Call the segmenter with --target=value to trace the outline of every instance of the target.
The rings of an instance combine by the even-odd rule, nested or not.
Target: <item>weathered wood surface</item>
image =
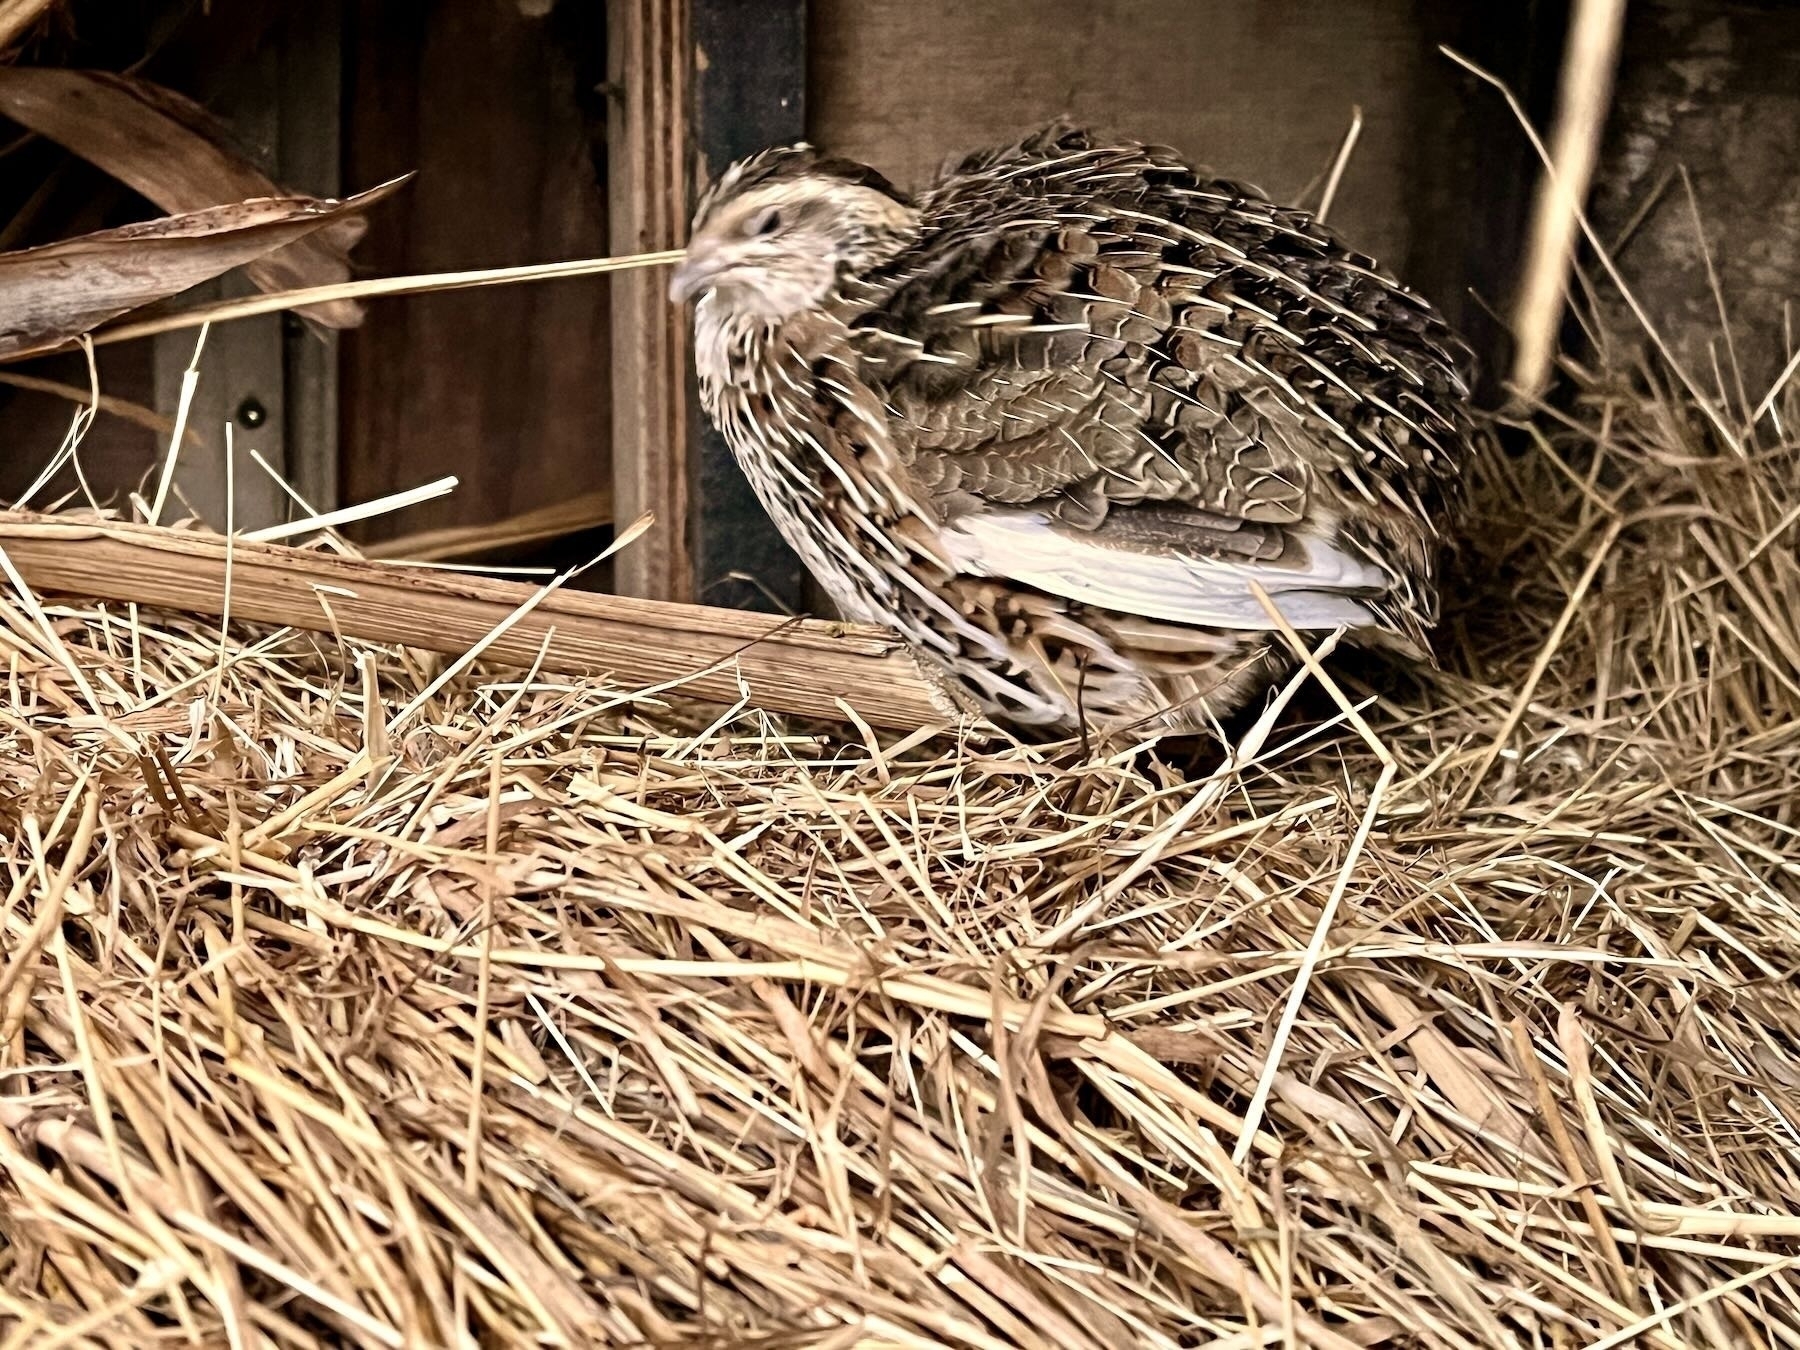
[[[735,159],[772,145],[800,140],[806,133],[807,0],[688,0],[694,64],[691,104],[692,141],[698,160],[693,182],[697,188]],[[691,404],[689,448],[691,538],[698,600],[753,609],[816,609],[808,596],[803,567],[766,516],[724,441],[708,423],[696,403]]]
[[[373,216],[355,255],[359,273],[384,276],[595,257],[608,253],[605,197],[597,182],[604,75],[603,17],[600,4],[565,4],[538,16],[509,0],[358,0],[346,25],[344,181],[376,182],[417,169],[405,192]],[[343,337],[342,498],[366,501],[448,473],[459,476],[459,492],[373,525],[364,536],[484,523],[610,486],[611,367],[608,281],[597,279],[403,298],[371,305],[363,327]]]
[[[0,511],[0,546],[33,590],[156,606],[213,615],[225,612],[228,561],[231,616],[460,655],[482,640],[538,592],[539,587],[305,550],[163,528]],[[896,636],[884,630],[562,590],[551,593],[483,651],[484,660],[527,668],[543,649],[546,671],[605,675],[626,691],[678,680],[685,696],[731,704],[747,690],[753,703],[774,711],[842,721],[841,699],[873,725],[911,729],[955,720],[953,702]]]
[[[629,522],[651,512],[657,523],[614,564],[614,589],[621,594],[680,602],[695,597],[689,542],[688,371],[690,365],[687,315],[667,297],[668,273],[660,269],[617,276],[611,280],[612,356],[612,490],[618,521]],[[607,0],[608,81],[614,98],[608,119],[608,197],[611,245],[619,253],[646,253],[680,247],[685,242],[690,201],[687,145],[691,56],[687,0]]]
[[[1535,168],[1528,146],[1498,98],[1438,52],[1448,43],[1512,82],[1541,121],[1548,108],[1564,26],[1561,4],[1546,0],[1503,6],[1394,0],[1327,5],[1294,0],[810,0],[808,130],[813,141],[876,165],[902,183],[917,184],[950,156],[1005,139],[1064,113],[1111,133],[1170,144],[1201,165],[1257,185],[1278,199],[1312,206],[1356,104],[1364,108],[1365,125],[1332,209],[1331,224],[1443,309],[1494,362],[1501,337],[1486,310],[1508,305]]]
[[[1632,0],[1615,98],[1590,210],[1602,239],[1612,241],[1631,231],[1614,256],[1662,336],[1703,389],[1725,386],[1737,404],[1735,354],[1749,405],[1761,402],[1800,330],[1800,177],[1795,168],[1800,138],[1800,6],[1772,1],[1723,4],[1693,0]],[[1628,342],[1640,341],[1641,329],[1619,302],[1608,303],[1609,332]],[[1732,350],[1726,350],[1719,296],[1733,328]],[[1691,204],[1679,173],[1685,166],[1694,190]],[[1708,275],[1709,259],[1718,279],[1719,298]]]

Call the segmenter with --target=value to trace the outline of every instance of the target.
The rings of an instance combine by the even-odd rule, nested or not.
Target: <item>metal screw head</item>
[[[253,395],[245,398],[238,406],[234,414],[234,420],[239,426],[249,429],[254,429],[263,425],[267,420],[268,415],[265,406]]]

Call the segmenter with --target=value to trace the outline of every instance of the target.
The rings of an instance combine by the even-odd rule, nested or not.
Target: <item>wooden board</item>
[[[1616,260],[1660,331],[1699,385],[1712,392],[1723,382],[1738,403],[1735,355],[1750,406],[1759,405],[1800,334],[1800,192],[1794,166],[1800,139],[1800,6],[1770,1],[1724,5],[1683,0],[1637,0],[1627,23],[1621,68],[1590,209],[1602,238],[1611,241],[1637,222]],[[1606,307],[1611,335],[1627,344],[1642,342],[1641,327],[1616,300]],[[1734,340],[1728,352],[1708,264],[1715,271]],[[1691,204],[1678,171],[1689,171],[1695,198]]]
[[[284,185],[319,196],[338,197],[346,191],[342,174],[343,2],[284,10],[281,17],[282,77],[279,86],[277,161]],[[339,431],[341,342],[338,333],[291,316],[283,316],[283,369],[287,470],[292,486],[318,511],[341,507]]]
[[[693,179],[697,188],[734,160],[774,144],[796,141],[806,135],[806,0],[764,0],[753,6],[738,0],[689,0],[694,67],[691,127],[698,165]],[[690,434],[691,536],[698,599],[752,609],[809,609],[803,567],[772,525],[720,435],[707,422],[695,403]]]
[[[284,352],[286,317],[272,313],[211,329],[199,359],[200,376],[188,415],[199,444],[183,449],[175,482],[183,500],[213,529],[225,529],[229,518],[242,531],[289,519],[290,501],[277,482],[256,466],[247,453],[254,450],[291,482]],[[187,89],[229,128],[233,146],[274,181],[284,186],[280,156],[284,53],[279,24],[268,23],[265,38],[217,69],[197,72],[198,83]],[[152,337],[156,411],[172,420],[178,409],[184,373],[194,360],[197,333],[184,331]],[[256,288],[239,272],[192,289],[183,301],[205,302],[256,294]],[[236,473],[227,478],[225,424],[232,423]]]
[[[871,162],[905,183],[917,183],[953,154],[1010,137],[1064,112],[1109,132],[1171,144],[1214,170],[1250,180],[1280,198],[1291,199],[1327,169],[1356,103],[1365,108],[1365,130],[1339,194],[1336,218],[1381,259],[1403,260],[1416,227],[1407,212],[1392,209],[1407,198],[1415,130],[1410,100],[1433,53],[1418,43],[1413,0],[1362,0],[1346,7],[1235,0],[986,0],[812,0],[811,128],[822,145]]]
[[[612,279],[612,426],[613,498],[620,525],[653,513],[656,524],[614,564],[614,589],[621,594],[665,600],[691,600],[695,586],[689,547],[688,420],[688,315],[669,300],[666,269],[622,274]],[[614,98],[608,121],[608,187],[611,239],[616,252],[642,253],[678,248],[685,242],[690,201],[687,146],[690,55],[687,0],[607,0],[608,83]]]
[[[1527,146],[1494,95],[1457,70],[1436,48],[1449,42],[1498,70],[1537,108],[1542,75],[1554,76],[1560,6],[1536,3],[1499,7],[1417,0],[1363,0],[1342,6],[1258,0],[811,0],[809,130],[814,140],[916,185],[952,155],[1011,138],[1060,114],[1071,115],[1105,132],[1173,145],[1195,162],[1256,184],[1279,199],[1311,204],[1357,104],[1364,108],[1365,126],[1331,215],[1332,224],[1492,346],[1494,337],[1468,288],[1495,304],[1509,287],[1531,178]]]
[[[607,251],[605,200],[595,165],[603,159],[604,45],[600,4],[562,4],[543,17],[510,0],[362,0],[352,5],[346,40],[345,181],[370,184],[416,168],[419,177],[373,217],[355,260],[365,275],[391,275],[599,256]],[[463,481],[457,493],[369,527],[371,535],[486,522],[610,487],[610,325],[607,281],[598,278],[383,301],[371,306],[364,326],[343,339],[342,492],[347,501],[367,500],[449,472]]]
[[[186,531],[0,512],[0,547],[33,590],[215,614],[229,610],[235,617],[462,655],[538,594],[539,587],[266,544]],[[483,650],[484,660],[528,668],[543,650],[545,671],[604,674],[626,691],[677,681],[684,697],[733,703],[743,696],[770,710],[843,721],[842,699],[873,725],[911,729],[955,721],[956,707],[900,638],[883,630],[814,621],[791,621],[721,609],[561,591],[551,593]]]

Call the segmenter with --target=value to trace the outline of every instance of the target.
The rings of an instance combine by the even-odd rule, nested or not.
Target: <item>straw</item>
[[[579,679],[516,668],[244,623],[9,588],[0,616],[0,1344],[334,1346],[687,1344],[773,1347],[1768,1346],[1800,1344],[1800,816],[1800,442],[1731,442],[1663,369],[1568,365],[1572,401],[1535,414],[1519,453],[1484,447],[1432,671],[1314,644],[1269,716],[1191,762],[1132,747],[1027,746],[778,719],[744,696],[728,706]]]

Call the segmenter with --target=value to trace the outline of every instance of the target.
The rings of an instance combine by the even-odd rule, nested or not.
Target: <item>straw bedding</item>
[[[845,734],[608,687],[477,667],[420,702],[436,669],[412,652],[7,592],[0,627],[4,962],[0,993],[0,1344],[959,1346],[1789,1346],[1800,1344],[1800,997],[1800,806],[1800,448],[1764,417],[1755,436],[1641,370],[1629,380],[1585,376],[1566,411],[1542,413],[1486,464],[1437,674],[1334,659],[1195,768],[1138,752]]]

